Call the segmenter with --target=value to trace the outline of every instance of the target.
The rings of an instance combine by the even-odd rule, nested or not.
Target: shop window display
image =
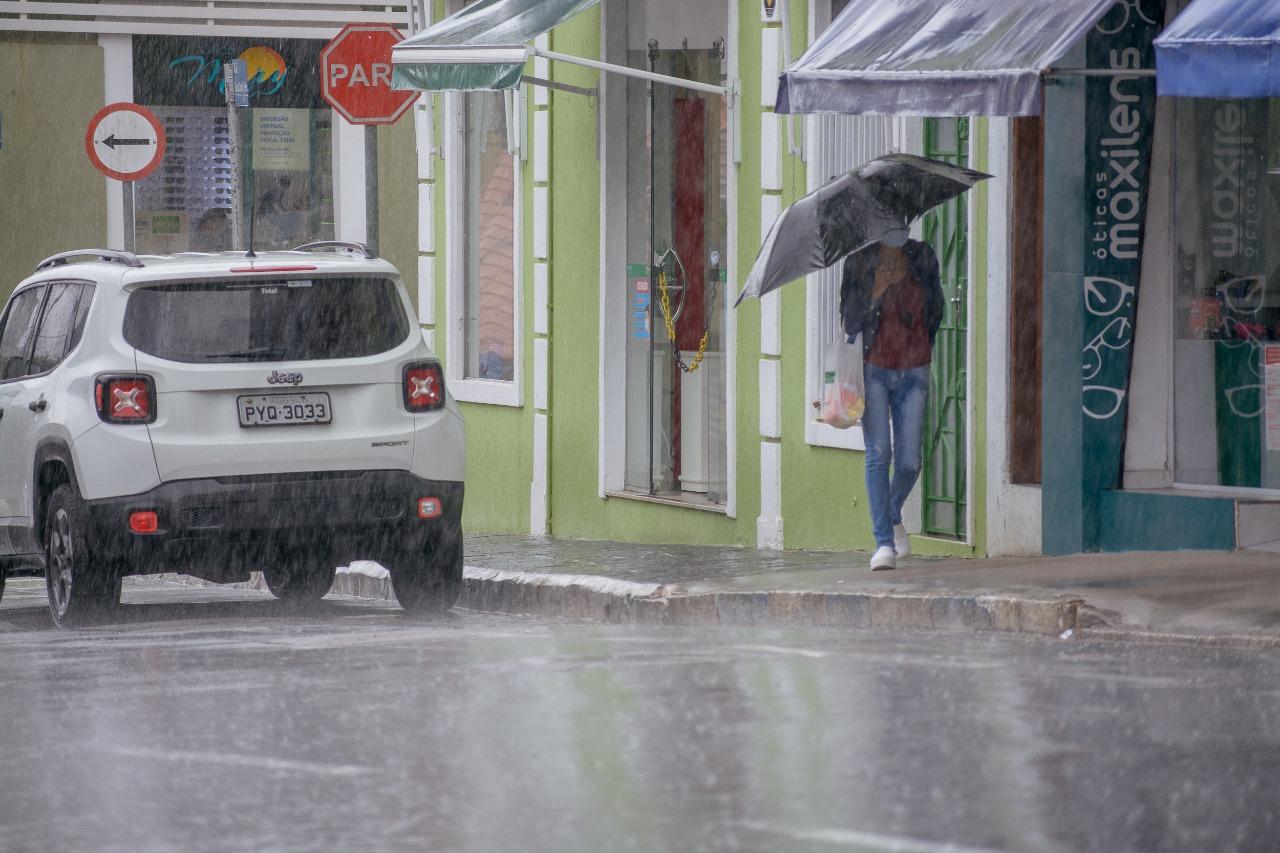
[[[1176,481],[1211,486],[1280,488],[1280,254],[1273,235],[1280,222],[1280,103],[1263,99],[1241,100],[1178,99],[1175,184],[1176,272],[1175,413]]]
[[[246,232],[252,215],[254,248],[283,249],[309,241],[333,238],[331,112],[320,98],[316,71],[323,42],[304,40],[140,36],[134,38],[134,101],[151,109],[165,126],[167,148],[160,168],[137,183],[132,194],[134,249],[140,252],[221,251],[233,248],[232,223],[234,151],[223,91],[223,68],[231,59],[244,59],[249,69],[250,108],[240,111],[241,213]]]

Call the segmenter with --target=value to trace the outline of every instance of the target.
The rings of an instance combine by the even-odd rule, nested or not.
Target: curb
[[[700,626],[810,626],[894,630],[966,630],[1016,632],[1065,639],[1158,644],[1170,643],[1258,651],[1280,650],[1280,635],[1173,631],[1112,622],[1119,614],[1096,610],[1079,597],[1026,598],[1003,595],[802,592],[796,591],[687,593],[679,585],[643,584],[595,576],[505,571],[465,567],[463,588],[457,606],[466,610],[632,624]],[[367,569],[339,572],[329,594],[350,598],[396,602],[388,579]],[[166,582],[208,586],[220,585],[187,576],[169,574],[150,577]],[[267,591],[258,572],[249,581],[229,586]]]
[[[845,627],[890,630],[989,630],[1058,636],[1077,631],[1081,599],[1064,596],[1046,598],[925,593],[854,593],[782,591],[685,593],[678,585],[638,583],[597,576],[504,571],[469,567],[464,570],[464,584],[457,606],[474,611],[582,619],[634,624]],[[395,600],[387,579],[354,572],[340,572],[331,590],[332,594],[381,600]]]

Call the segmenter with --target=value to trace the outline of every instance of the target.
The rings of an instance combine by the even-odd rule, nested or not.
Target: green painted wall
[[[529,512],[533,438],[532,373],[533,260],[532,255],[532,164],[526,162],[523,171],[522,245],[523,297],[519,317],[523,334],[522,355],[523,406],[517,407],[460,402],[460,407],[467,424],[466,493],[462,525],[469,531],[517,534],[530,532]],[[433,95],[432,130],[434,189],[434,316],[435,352],[444,360],[447,354],[447,334],[446,295],[448,287],[446,260],[447,221],[447,170],[443,155],[444,145],[446,97]],[[411,233],[415,250],[417,245],[417,181],[405,180],[413,195],[413,207],[404,220],[404,227]],[[433,2],[434,21],[444,18],[444,2]],[[412,115],[406,115],[400,124],[412,135]],[[404,172],[408,177],[417,174],[412,160]],[[531,125],[532,97],[528,102],[527,123]],[[412,277],[416,279],[417,251],[414,252]]]
[[[417,303],[417,207],[415,141],[412,112],[410,110],[395,125],[376,127],[377,199],[377,215],[378,253],[397,267],[416,307]],[[336,114],[334,121],[343,121]]]
[[[734,310],[736,329],[736,455],[729,461],[736,474],[736,517],[627,499],[599,497],[600,162],[597,157],[597,103],[582,96],[551,91],[550,221],[549,523],[552,534],[560,537],[754,546],[760,505],[759,383],[760,309],[755,299]],[[794,283],[782,293],[782,436],[784,536],[787,548],[868,548],[872,543],[863,479],[863,454],[809,446],[804,442],[805,290]],[[519,532],[528,531],[533,435],[532,161],[525,167],[524,224],[524,405],[520,408],[463,404],[469,435],[466,525],[472,530]],[[761,203],[761,11],[757,0],[733,0],[738,3],[737,60],[742,89],[739,114],[741,162],[737,167],[736,238],[737,279],[728,285],[734,294],[758,252]],[[985,424],[979,416],[969,425],[977,455],[972,469],[975,547],[937,540],[917,540],[919,552],[968,555],[985,549]],[[600,56],[600,8],[582,14],[552,32],[554,50],[589,57]],[[975,364],[985,365],[986,233],[982,226],[969,240],[975,256],[974,309],[970,324]],[[436,348],[445,351],[444,296],[445,174],[441,160],[436,165]],[[784,154],[784,204],[804,195],[805,176],[803,160]],[[552,62],[552,79],[580,86],[595,86],[598,72]],[[804,51],[807,2],[791,0],[793,57]],[[985,168],[987,123],[978,121],[973,132],[976,168]],[[971,411],[985,411],[986,379],[980,369],[975,374]],[[977,222],[985,223],[986,191],[975,193]],[[437,100],[437,142],[441,139],[442,101]]]
[[[758,462],[749,461],[756,455],[744,441],[755,442],[754,359],[739,350],[739,377],[747,365],[752,386],[749,430],[744,427],[743,393],[739,393],[738,520],[718,514],[618,498],[599,499],[599,327],[600,164],[596,155],[597,105],[580,95],[551,92],[550,231],[550,297],[551,306],[550,383],[550,526],[554,536],[631,541],[753,544],[757,501],[741,499],[758,491]],[[552,32],[553,50],[589,57],[600,56],[600,12],[597,7],[576,17]],[[581,86],[594,86],[597,72],[553,62],[551,75],[555,80]],[[758,211],[750,221],[740,204],[741,221],[758,222]],[[740,183],[743,196],[753,191]],[[739,347],[755,346],[739,338]],[[743,163],[743,174],[748,176],[750,167]],[[739,315],[739,324],[752,322]]]
[[[532,164],[525,163],[523,173],[524,210],[522,223],[523,259],[523,296],[520,319],[523,337],[522,357],[523,406],[517,407],[460,402],[467,427],[466,493],[462,523],[468,531],[517,534],[530,532],[529,504],[532,463],[532,349],[533,275],[531,209],[532,185]],[[434,167],[435,319],[435,351],[444,361],[447,350],[446,296],[448,285],[445,248],[447,239],[446,168],[443,156],[445,98],[434,96],[433,120]],[[403,222],[414,244],[413,274],[402,268],[407,280],[411,274],[416,281],[418,215],[416,182],[406,181],[414,203]],[[405,175],[416,174],[413,160],[407,164]],[[411,115],[401,122],[412,135]]]
[[[102,106],[102,52],[93,37],[14,33],[0,33],[0,188],[5,203],[0,204],[0,302],[46,256],[70,249],[106,245],[106,179],[92,167],[84,150],[84,136],[89,120]]]

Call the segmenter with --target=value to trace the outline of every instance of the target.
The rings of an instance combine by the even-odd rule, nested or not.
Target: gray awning
[[[1040,76],[1067,53],[1114,4],[1116,0],[853,0],[801,57],[780,75],[776,112],[897,115],[1033,115],[1041,112]]]
[[[1155,41],[1157,72],[1157,90],[1160,95],[1223,98],[1280,97],[1280,4],[1273,0],[1194,0]]]
[[[396,88],[430,91],[453,90],[492,90],[513,88],[519,85],[524,65],[529,55],[527,43],[581,12],[598,4],[599,0],[480,0],[394,46],[392,50],[392,86]]]

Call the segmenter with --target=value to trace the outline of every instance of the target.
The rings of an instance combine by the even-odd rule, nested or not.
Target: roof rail
[[[84,249],[69,251],[56,254],[45,259],[37,265],[37,271],[66,264],[73,259],[97,259],[102,261],[119,263],[128,267],[139,268],[145,266],[134,253],[107,249]]]
[[[317,241],[299,245],[290,251],[305,252],[317,249],[329,249],[344,250],[350,253],[358,252],[368,259],[373,259],[377,257],[366,244],[356,242],[332,240],[334,241]]]

